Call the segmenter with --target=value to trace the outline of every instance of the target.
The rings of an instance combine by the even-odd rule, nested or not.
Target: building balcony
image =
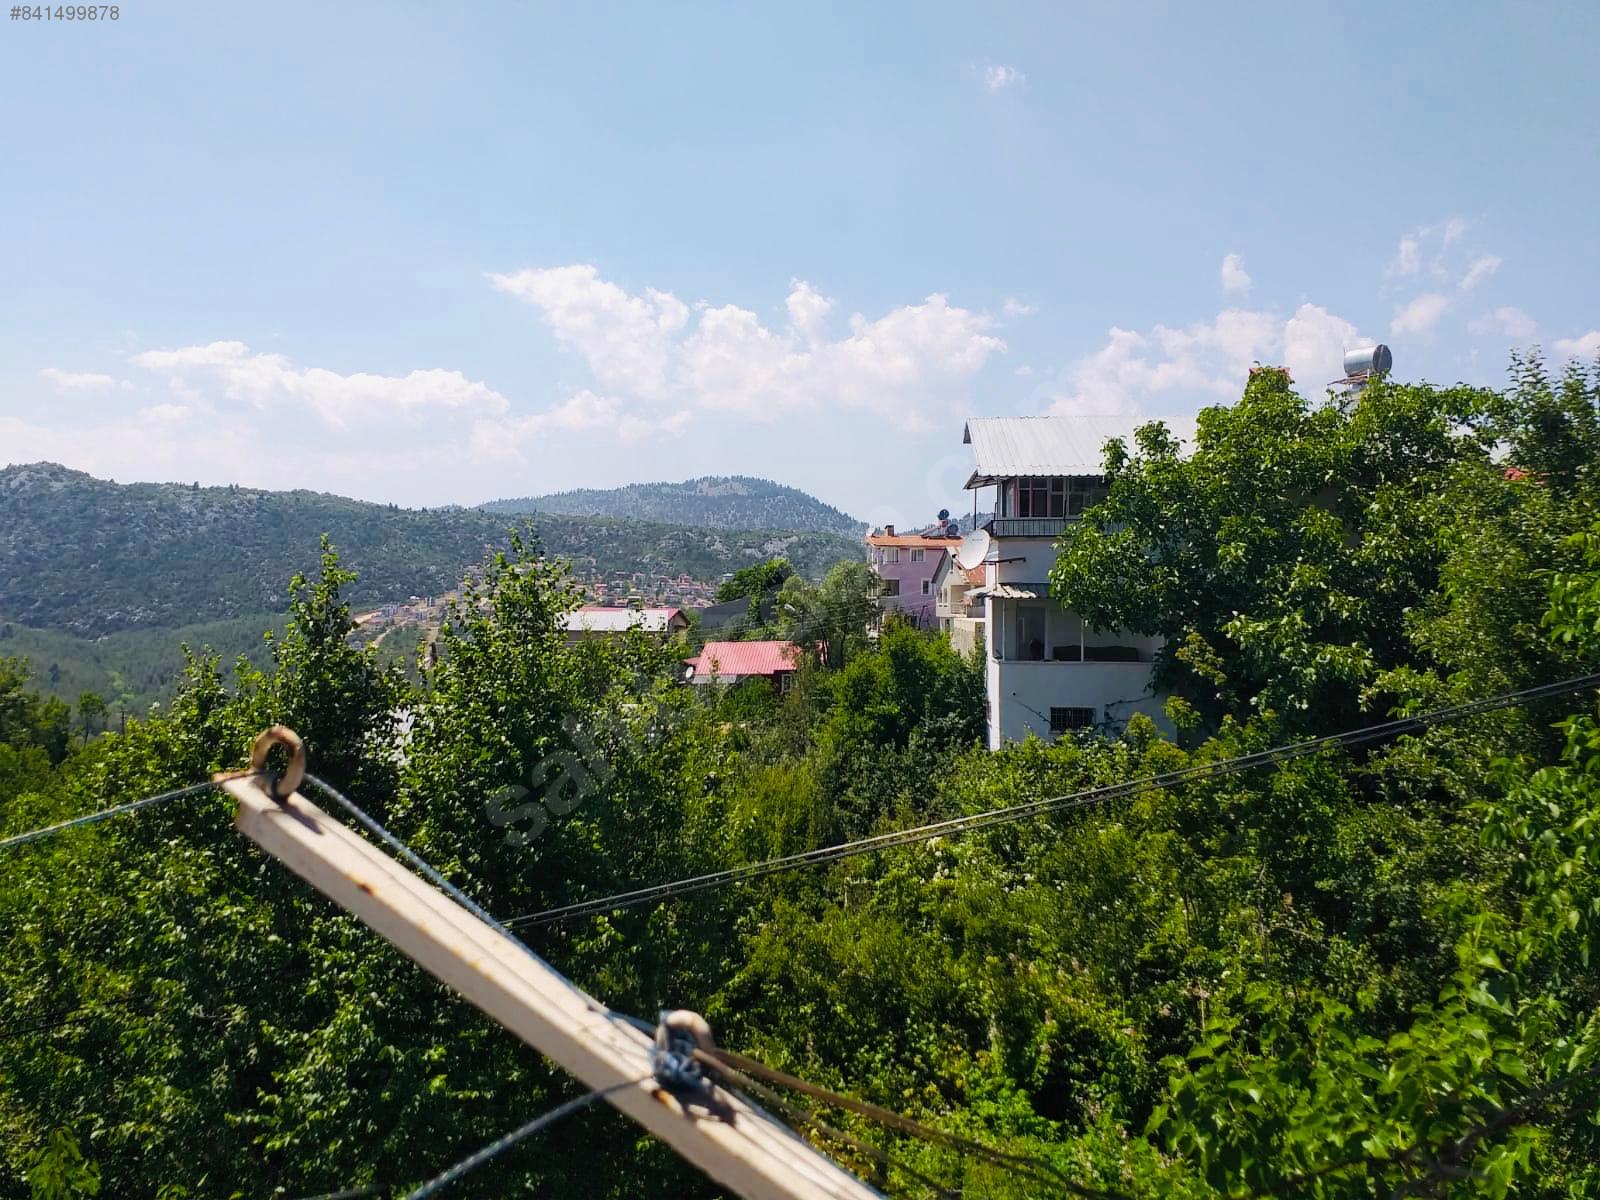
[[[987,527],[992,536],[999,538],[1012,537],[1041,538],[1056,539],[1063,533],[1069,521],[1076,518],[1058,517],[995,517]]]

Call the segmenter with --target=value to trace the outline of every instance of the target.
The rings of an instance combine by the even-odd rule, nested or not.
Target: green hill
[[[0,618],[25,627],[97,636],[122,630],[179,626],[283,610],[287,580],[296,571],[315,567],[319,535],[328,533],[360,580],[350,594],[359,604],[438,593],[456,586],[466,568],[506,542],[517,515],[470,510],[413,510],[306,491],[280,492],[234,487],[202,488],[184,484],[118,484],[50,463],[0,469]],[[708,529],[542,513],[534,524],[548,554],[572,559],[580,575],[638,571],[710,580],[761,559],[782,553],[804,574],[817,578],[835,561],[861,553],[857,539],[830,533]]]
[[[493,501],[479,506],[482,511],[502,513],[554,513],[578,516],[623,518],[716,529],[741,530],[783,529],[821,531],[859,538],[866,524],[800,490],[763,479],[744,476],[707,476],[676,483],[663,482],[634,484],[611,489],[580,489],[539,496]]]
[[[35,689],[73,703],[85,691],[95,692],[110,704],[113,712],[142,713],[153,703],[169,700],[182,673],[184,644],[197,653],[218,653],[227,667],[242,653],[257,667],[267,667],[270,657],[265,632],[281,633],[286,620],[279,613],[258,614],[173,628],[127,630],[94,638],[53,630],[36,629],[0,620],[0,657],[21,657],[28,661]]]

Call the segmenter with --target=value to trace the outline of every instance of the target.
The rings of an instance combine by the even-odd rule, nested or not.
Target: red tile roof
[[[695,676],[708,676],[714,673],[722,677],[754,675],[769,676],[779,672],[794,670],[800,651],[794,643],[781,640],[765,641],[708,641],[699,655],[684,661],[693,667]]]
[[[880,547],[911,547],[915,548],[932,547],[944,549],[953,549],[960,544],[960,539],[947,537],[935,537],[920,535],[897,535],[871,534],[866,537],[867,544]]]

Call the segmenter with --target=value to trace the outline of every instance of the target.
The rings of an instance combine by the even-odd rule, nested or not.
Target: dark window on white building
[[[1050,731],[1054,734],[1060,734],[1072,730],[1092,727],[1095,720],[1095,709],[1086,707],[1062,707],[1052,706],[1049,711]]]

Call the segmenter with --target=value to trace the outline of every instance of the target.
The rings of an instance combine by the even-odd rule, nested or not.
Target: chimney
[[[885,536],[895,536],[895,528],[893,524],[885,524]]]

